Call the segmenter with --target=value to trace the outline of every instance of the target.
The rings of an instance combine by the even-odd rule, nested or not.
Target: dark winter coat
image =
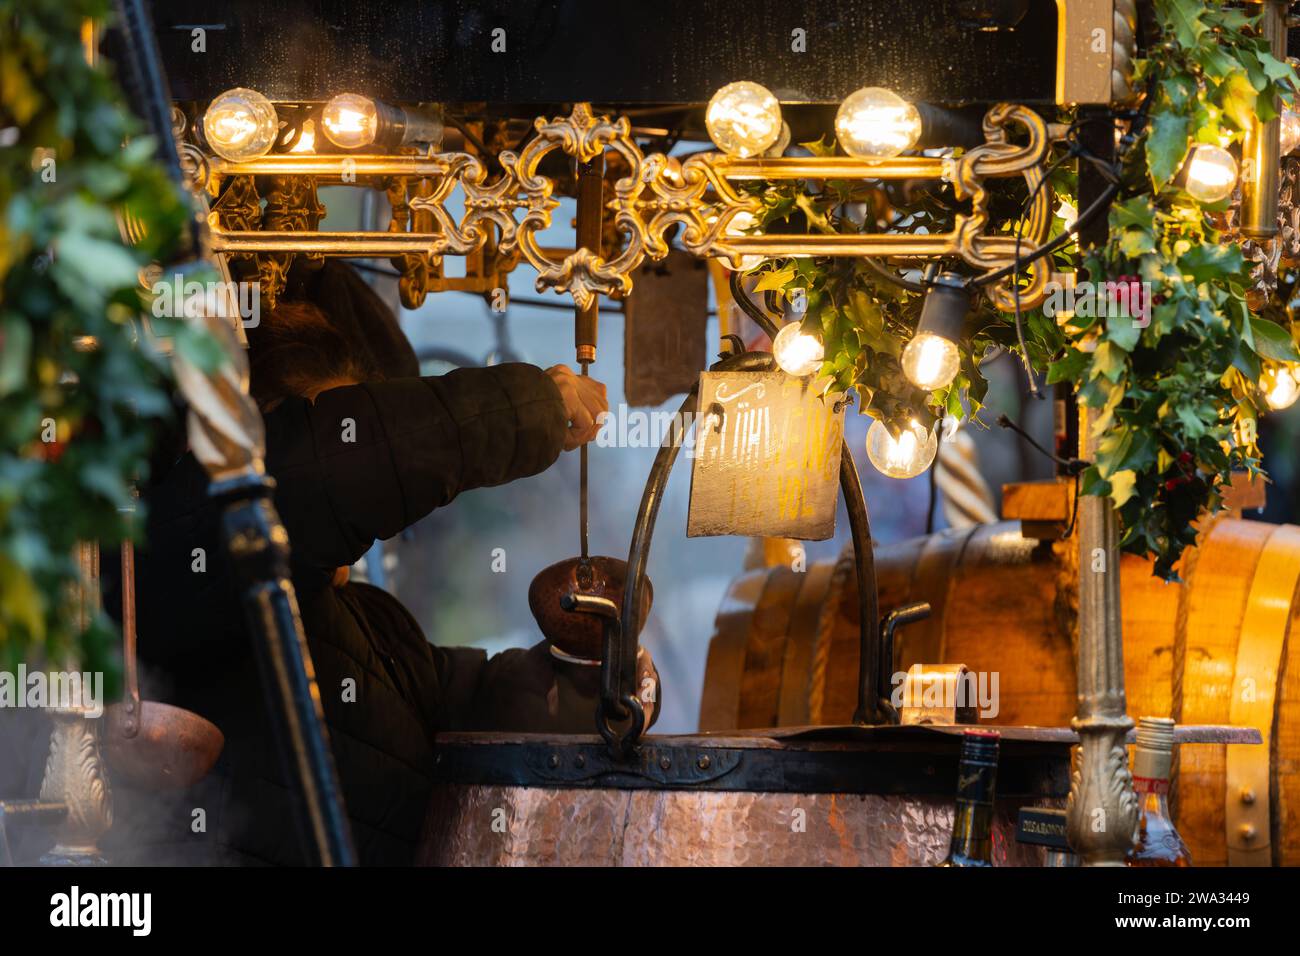
[[[408,611],[386,592],[366,584],[331,585],[333,570],[356,562],[376,540],[390,537],[467,489],[500,484],[535,474],[550,466],[561,450],[566,424],[560,392],[545,374],[533,366],[512,364],[421,378],[335,388],[311,401],[288,399],[266,416],[268,470],[278,483],[274,500],[291,538],[293,577],[357,851],[362,863],[408,863],[412,859],[430,789],[434,736],[439,729],[482,729],[525,720],[556,680],[547,655],[515,650],[488,661],[481,650],[431,647]],[[206,498],[207,476],[188,455],[149,489],[147,541],[136,565],[141,663],[155,678],[152,696],[195,711],[216,723],[227,739],[218,768],[196,787],[166,799],[119,789],[115,796],[118,820],[105,847],[118,862],[302,863],[291,799],[268,728],[253,650],[223,556],[216,511]],[[568,705],[587,729],[595,705],[590,698]],[[529,729],[566,730],[552,702],[550,722]],[[519,714],[502,713],[501,700],[521,699]],[[583,693],[595,693],[594,676],[579,675]],[[196,548],[206,557],[206,572],[195,572]],[[355,687],[355,702],[344,702],[347,686]]]

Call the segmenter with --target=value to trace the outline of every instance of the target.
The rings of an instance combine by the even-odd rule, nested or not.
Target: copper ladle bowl
[[[200,715],[170,704],[141,700],[139,688],[134,590],[134,548],[129,540],[122,544],[122,623],[125,669],[125,689],[123,701],[108,706],[105,712],[106,729],[105,754],[110,769],[125,785],[148,790],[182,789],[197,783],[212,769],[224,746],[224,736],[217,726]]]
[[[580,611],[569,611],[562,608],[560,602],[563,597],[573,592],[605,598],[613,602],[622,611],[628,568],[626,561],[608,556],[592,556],[585,560],[590,575],[583,571],[584,558],[576,557],[557,562],[538,573],[531,582],[528,595],[530,609],[543,635],[552,647],[568,656],[590,660],[601,660],[603,645],[603,624],[600,616]],[[651,582],[646,578],[640,620],[644,621],[649,614],[653,593]]]
[[[106,758],[113,773],[127,785],[148,790],[182,789],[197,783],[212,769],[224,746],[224,736],[217,726],[199,715],[176,706],[154,701],[141,701],[136,697],[137,717],[133,733],[128,701],[110,705],[106,710]]]

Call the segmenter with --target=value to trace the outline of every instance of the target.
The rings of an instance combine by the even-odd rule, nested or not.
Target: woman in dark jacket
[[[454,371],[442,377],[419,377],[414,355],[389,311],[347,266],[328,264],[311,302],[286,302],[249,333],[252,388],[266,418],[267,468],[278,484],[274,500],[289,534],[294,582],[358,855],[362,863],[410,863],[430,793],[435,734],[449,728],[591,733],[599,672],[554,660],[543,645],[487,658],[480,649],[432,647],[409,612],[390,594],[369,584],[347,583],[347,569],[378,539],[389,538],[465,490],[512,481],[546,470],[561,452],[594,438],[605,387],[559,366],[545,371],[522,363]],[[227,741],[215,771],[192,789],[168,798],[117,790],[117,820],[106,848],[118,862],[302,863],[291,793],[271,739],[252,649],[223,553],[217,510],[206,498],[207,475],[187,453],[148,487],[147,546],[136,563],[141,663],[155,682],[146,695],[193,710],[218,724]]]

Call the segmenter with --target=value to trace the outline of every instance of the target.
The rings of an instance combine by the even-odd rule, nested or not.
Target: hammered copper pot
[[[539,572],[531,582],[528,595],[530,608],[543,635],[551,646],[568,656],[597,661],[602,657],[603,625],[601,616],[584,612],[563,610],[559,601],[566,595],[575,592],[610,599],[622,611],[628,564],[624,560],[607,556],[593,556],[587,559],[590,571],[590,580],[580,580],[580,570],[583,560],[579,557],[570,558],[552,565]],[[640,620],[644,622],[650,611],[653,590],[648,577],[645,583]]]
[[[224,746],[224,736],[217,726],[198,714],[169,704],[141,699],[138,672],[134,587],[134,548],[130,540],[122,544],[122,625],[124,646],[125,690],[123,701],[106,708],[106,756],[109,767],[123,783],[148,790],[183,789],[199,781],[212,769]]]

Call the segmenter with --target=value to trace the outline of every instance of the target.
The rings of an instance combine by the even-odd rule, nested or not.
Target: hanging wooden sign
[[[778,372],[703,372],[694,443],[689,450],[693,463],[687,534],[692,537],[720,535],[781,536],[810,540],[824,540],[834,535],[844,411],[834,412],[834,397],[823,398],[813,383]]]
[[[628,406],[658,406],[674,396],[687,393],[696,382],[700,369],[707,366],[708,261],[674,248],[662,262],[646,262],[637,270],[632,291],[624,303],[624,393]]]

